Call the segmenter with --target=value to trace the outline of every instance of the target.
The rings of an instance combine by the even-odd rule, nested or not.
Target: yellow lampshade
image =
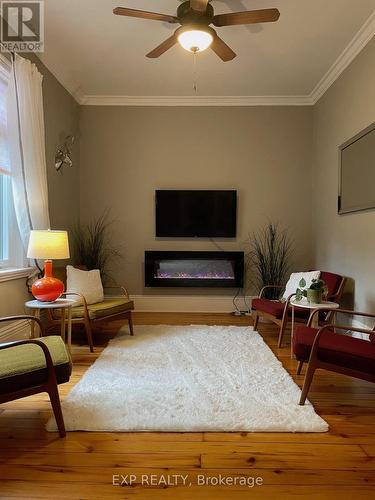
[[[28,258],[37,259],[66,259],[70,257],[67,231],[45,230],[31,230],[30,235],[27,256]]]

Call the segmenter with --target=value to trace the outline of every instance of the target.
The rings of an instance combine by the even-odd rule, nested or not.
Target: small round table
[[[312,314],[314,310],[321,309],[335,309],[339,308],[339,304],[335,302],[326,301],[321,303],[310,303],[306,300],[302,300],[298,301],[294,299],[290,301],[290,305],[292,310],[291,313],[291,357],[293,357],[293,347],[294,325],[294,308],[299,307],[305,309],[310,309],[311,313],[309,319],[310,319]],[[312,318],[312,322],[311,324],[312,328],[319,328],[319,314],[315,314]]]
[[[32,310],[32,315],[39,319],[40,317],[40,311],[43,309],[61,309],[61,336],[65,342],[66,318],[65,310],[67,310],[67,323],[68,331],[67,340],[69,352],[71,349],[72,317],[71,310],[72,306],[77,302],[75,300],[67,299],[62,299],[60,298],[53,302],[44,302],[36,300],[31,300],[26,302],[25,305],[28,308]],[[32,322],[31,331],[31,335],[33,339],[35,336],[35,324],[36,323]]]

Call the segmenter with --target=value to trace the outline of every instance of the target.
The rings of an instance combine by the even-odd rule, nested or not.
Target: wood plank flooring
[[[297,433],[98,433],[73,432],[60,440],[56,434],[46,432],[43,427],[51,411],[47,396],[42,394],[2,405],[0,411],[0,498],[47,499],[214,499],[248,498],[259,499],[338,499],[344,495],[354,499],[375,498],[375,385],[320,370],[316,376],[309,396],[317,411],[329,423],[330,432],[317,434]],[[70,383],[60,386],[61,398],[65,396],[99,355],[110,338],[114,336],[123,321],[117,320],[103,326],[95,333],[96,353],[90,353],[80,332],[75,333],[73,350],[74,370]],[[135,324],[228,324],[246,325],[251,323],[250,318],[235,318],[227,314],[135,313]],[[290,346],[277,349],[277,329],[273,325],[260,324],[259,329],[265,340],[298,384],[302,384],[303,376],[295,376],[296,362],[290,358]],[[133,475],[132,485],[113,485],[113,480],[118,483],[128,475]],[[214,485],[220,475],[230,483]],[[169,475],[170,485],[160,484]],[[262,484],[251,487],[257,477]],[[180,479],[187,476],[185,484]]]

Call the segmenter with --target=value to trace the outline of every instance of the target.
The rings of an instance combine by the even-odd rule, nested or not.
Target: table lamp
[[[52,302],[60,297],[64,290],[64,286],[63,282],[52,276],[52,259],[66,259],[70,257],[67,231],[45,230],[32,230],[30,234],[27,257],[33,259],[44,259],[44,277],[39,279],[32,284],[32,294],[37,300],[45,302]]]

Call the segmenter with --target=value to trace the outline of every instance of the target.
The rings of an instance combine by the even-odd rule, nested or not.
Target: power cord
[[[236,316],[239,316],[248,315],[251,313],[251,309],[248,304],[247,305],[245,291],[243,287],[239,287],[237,291],[232,300],[235,311],[232,313]],[[242,297],[245,308],[245,310],[242,310],[238,308],[236,301],[242,289]],[[215,240],[210,237],[209,239],[214,246],[221,252],[225,252],[225,251]]]
[[[214,246],[216,246],[217,249],[222,252],[223,252],[227,251],[223,249],[215,240],[210,237],[209,239]]]
[[[241,312],[236,303],[236,300],[240,292],[241,288],[238,288],[238,289],[235,295],[232,300],[234,308],[235,308],[234,315],[241,315]]]
[[[246,289],[242,288],[242,293],[243,291],[242,297],[243,295],[243,301],[247,315],[248,314],[251,312],[251,308],[249,304],[248,304],[246,300],[246,295],[245,290]]]

